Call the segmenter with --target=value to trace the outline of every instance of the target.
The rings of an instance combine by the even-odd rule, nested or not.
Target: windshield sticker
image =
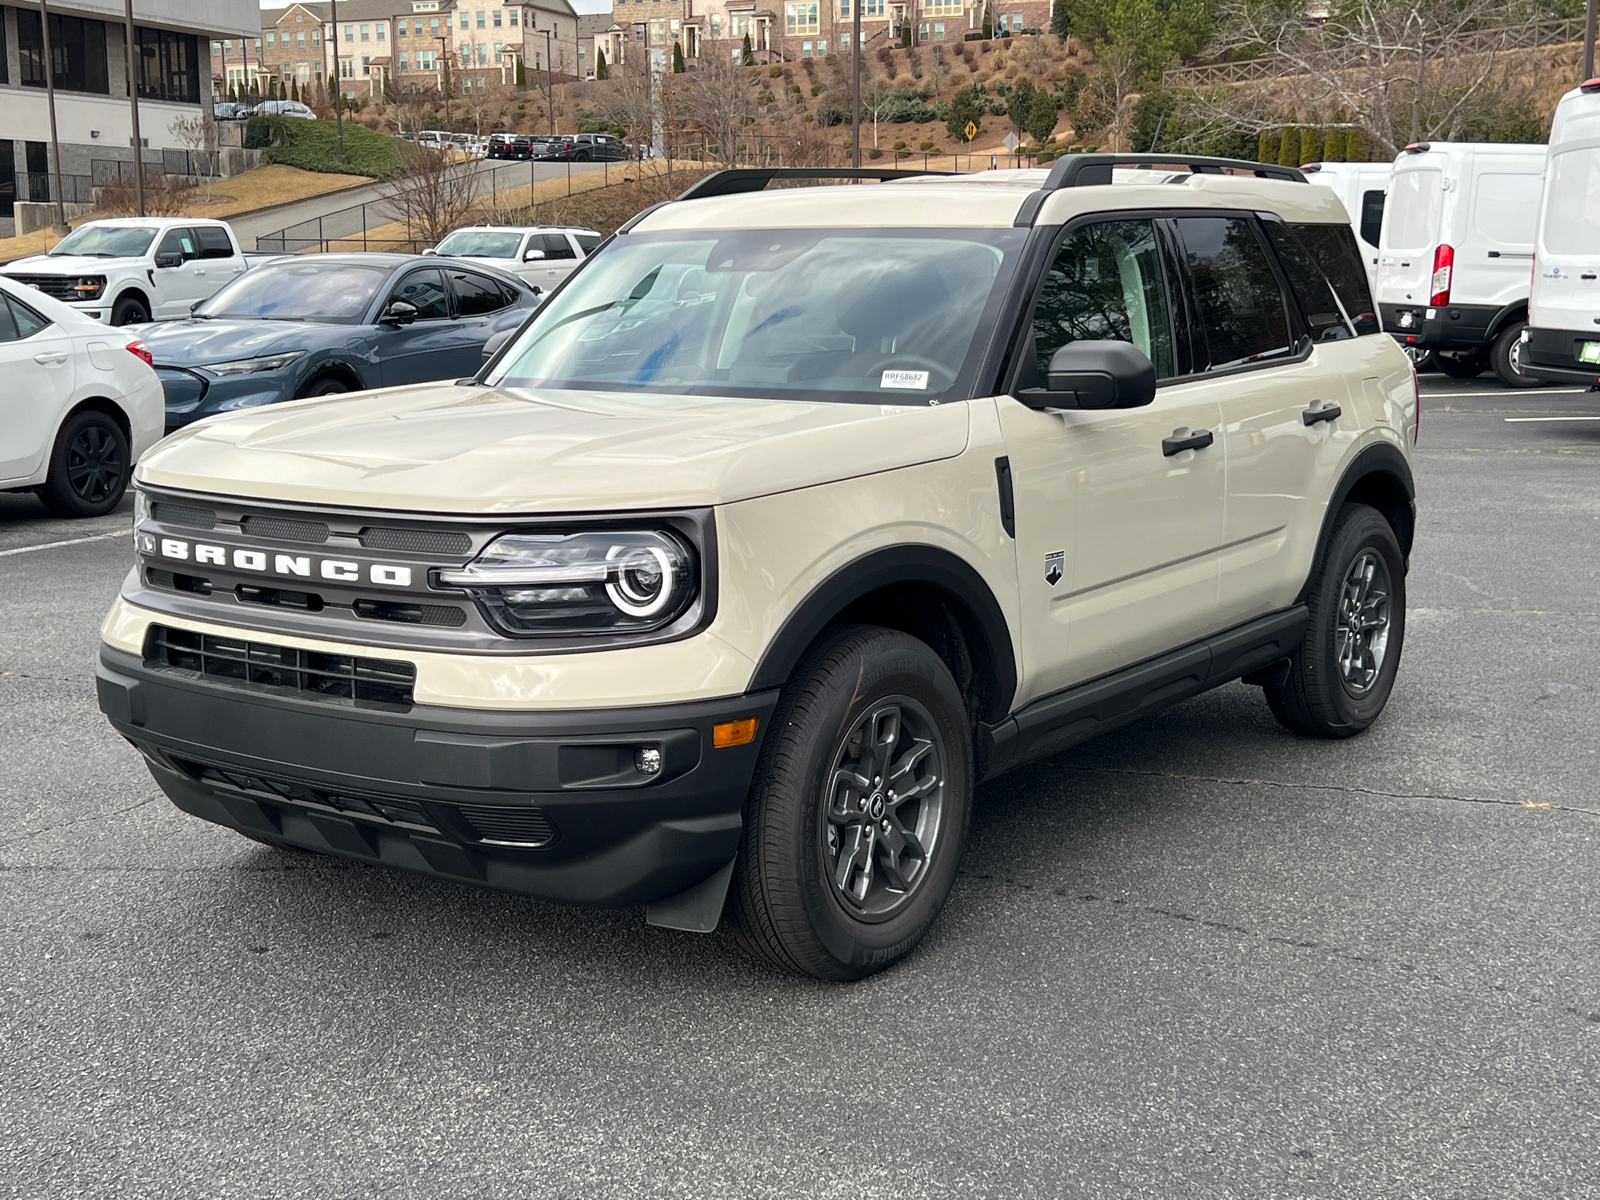
[[[882,372],[880,387],[898,389],[927,390],[931,372],[924,370],[901,370],[887,369]]]

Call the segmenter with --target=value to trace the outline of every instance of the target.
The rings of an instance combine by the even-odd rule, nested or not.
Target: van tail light
[[[1417,445],[1420,433],[1420,423],[1422,410],[1419,375],[1414,365],[1413,367],[1414,410],[1413,415],[1413,446]]]
[[[1430,305],[1437,306],[1448,305],[1450,298],[1453,257],[1453,247],[1442,244],[1436,248],[1430,290]]]
[[[148,365],[154,367],[153,355],[141,340],[134,340],[127,344],[126,349]]]

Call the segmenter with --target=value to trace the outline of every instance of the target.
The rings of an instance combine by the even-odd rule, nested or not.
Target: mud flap
[[[713,933],[719,925],[735,862],[731,861],[701,882],[679,893],[648,905],[645,914],[646,924],[696,933]]]

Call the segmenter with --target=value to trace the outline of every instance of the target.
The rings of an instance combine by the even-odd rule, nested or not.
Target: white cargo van
[[[1333,191],[1340,199],[1349,214],[1368,276],[1369,287],[1376,293],[1378,265],[1380,254],[1378,246],[1387,190],[1393,169],[1393,163],[1318,162],[1301,167],[1310,183]]]
[[[1506,386],[1533,386],[1540,380],[1517,372],[1511,360],[1527,318],[1533,248],[1545,153],[1540,145],[1419,143],[1407,147],[1394,162],[1380,234],[1377,300],[1384,327],[1406,346],[1434,353],[1440,369],[1455,378],[1470,378],[1490,368]]]
[[[1537,378],[1594,385],[1600,382],[1600,79],[1591,79],[1561,98],[1553,120],[1538,231],[1528,327],[1514,357],[1519,371],[1537,372]]]

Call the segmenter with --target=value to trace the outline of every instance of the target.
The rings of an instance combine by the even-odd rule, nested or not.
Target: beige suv
[[[258,840],[583,905],[643,905],[652,924],[710,932],[727,909],[744,944],[775,965],[830,979],[860,978],[905,956],[929,929],[956,878],[977,782],[1212,687],[1243,677],[1292,731],[1332,739],[1361,733],[1384,709],[1402,651],[1418,402],[1409,359],[1377,326],[1346,212],[1294,170],[1217,160],[1071,155],[1045,170],[759,191],[778,171],[725,171],[636,219],[585,263],[474,380],[306,400],[213,418],[172,436],[139,464],[136,564],[103,627],[99,701],[178,807]]]

